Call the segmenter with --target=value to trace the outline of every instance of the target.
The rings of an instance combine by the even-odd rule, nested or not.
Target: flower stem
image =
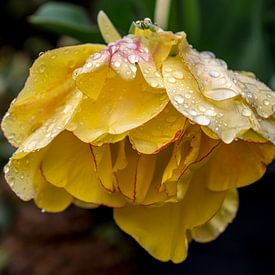
[[[170,6],[171,0],[156,0],[155,12],[154,19],[155,21],[161,28],[166,29],[167,27],[169,16]]]

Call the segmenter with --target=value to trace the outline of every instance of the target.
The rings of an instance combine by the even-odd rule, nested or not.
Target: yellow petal
[[[186,192],[188,187],[189,179],[185,182],[185,177],[181,177],[183,172],[185,171],[190,164],[196,161],[199,154],[200,145],[201,139],[201,132],[199,127],[193,126],[189,126],[185,131],[184,135],[179,141],[175,143],[172,155],[164,171],[162,178],[162,185],[160,190],[166,190],[170,197],[173,193],[173,192],[177,191],[177,199],[182,199]]]
[[[243,88],[242,89],[241,96],[252,106],[256,109],[258,113],[261,117],[266,118],[270,116],[275,114],[275,93],[268,87],[263,83],[253,77],[246,75],[248,74],[242,73],[237,73],[236,71],[235,75],[237,80],[238,80],[238,85]]]
[[[80,105],[79,113],[78,111],[72,121],[69,129],[73,131],[75,135],[85,142],[92,142],[96,140],[97,145],[101,138],[106,139],[106,134],[119,135],[143,124],[150,120],[164,109],[168,102],[168,99],[164,90],[156,89],[151,88],[143,79],[140,73],[138,73],[136,79],[132,81],[127,81],[123,80],[118,76],[113,74],[109,76],[97,100],[93,101],[88,98],[84,99]]]
[[[113,207],[119,207],[124,204],[124,200],[120,198],[119,194],[108,193],[101,183],[95,171],[96,168],[90,148],[89,144],[83,143],[71,134],[66,132],[54,139],[42,161],[42,170],[44,175],[48,182],[58,187],[62,187],[69,193],[76,198],[85,202],[107,205]]]
[[[208,127],[226,143],[229,143],[233,141],[239,133],[242,133],[251,127],[250,119],[249,117],[253,112],[239,100],[235,99],[229,99],[215,102],[204,97],[198,86],[197,82],[185,64],[179,58],[168,58],[163,65],[163,73],[167,92],[171,102],[178,111],[197,124]]]
[[[126,150],[127,162],[126,166],[122,169],[117,170],[115,174],[119,190],[125,197],[129,199],[134,203],[142,203],[147,193],[151,183],[153,177],[156,157],[155,155],[149,155],[151,156],[139,154],[131,148],[130,144],[128,142],[126,145]]]
[[[68,98],[63,105],[61,105],[51,117],[42,124],[40,128],[39,128],[26,139],[17,150],[17,158],[21,154],[25,154],[43,148],[49,144],[55,137],[63,131],[71,119],[77,108],[82,98],[82,94],[78,91],[74,91],[72,94],[68,95]]]
[[[98,26],[100,30],[101,34],[106,42],[108,43],[113,42],[120,39],[121,37],[106,14],[102,11],[101,10],[98,14],[97,19]]]
[[[227,70],[227,64],[222,60],[215,58],[214,54],[209,52],[200,52],[188,46],[189,47],[181,47],[180,52],[183,59],[187,64],[190,70],[196,79],[202,92],[204,96],[217,101],[224,100],[235,97],[241,93],[241,90],[235,82],[234,73],[231,71]]]
[[[213,153],[211,158],[207,162],[199,171],[203,173],[205,182],[211,190],[219,191],[244,186],[253,183],[263,176],[267,166],[275,156],[275,146],[269,143],[267,144],[260,144],[242,141],[235,141],[230,144],[221,144],[219,148]]]
[[[40,173],[40,169],[39,169],[41,161],[45,154],[46,150],[42,148],[42,150],[22,156],[17,158],[17,152],[15,152],[13,156],[5,167],[4,170],[6,180],[12,189],[21,199],[26,201],[35,198],[36,194],[35,185],[34,187],[35,178],[37,177],[37,173]]]
[[[59,105],[63,104],[65,96],[73,89],[72,74],[74,69],[83,65],[87,57],[94,52],[98,51],[104,47],[100,45],[85,44],[87,45],[67,47],[49,51],[40,56],[34,63],[30,71],[30,75],[27,80],[25,86],[18,96],[16,100],[11,106],[2,122],[2,127],[7,137],[13,145],[18,146],[34,131],[55,112]]]
[[[159,151],[178,139],[181,135],[185,126],[186,118],[181,115],[171,104],[168,104],[164,110],[160,114],[143,125],[137,128],[130,131],[129,136],[130,140],[133,145],[135,149],[141,153],[147,154],[151,154]]]
[[[112,192],[115,190],[115,186],[113,174],[112,159],[110,148],[110,144],[105,144],[102,146],[98,147],[94,146],[90,146],[90,149],[94,159],[95,165],[95,169],[100,180],[102,184],[106,189],[107,191]]]
[[[171,260],[175,263],[179,263],[185,259],[187,255],[187,250],[188,242],[185,234],[186,230],[183,215],[181,215],[181,206],[178,204],[173,204],[169,203],[161,207],[154,207],[130,206],[123,208],[114,210],[114,218],[119,227],[124,231],[129,234],[154,257],[162,261],[167,261]]]
[[[73,199],[71,195],[66,191],[62,188],[59,188],[48,183],[45,178],[43,178],[41,174],[38,179],[38,177],[36,177],[36,190],[37,194],[35,198],[35,201],[36,205],[44,211],[49,212],[60,212],[64,210],[72,203]]]
[[[186,230],[205,223],[217,212],[221,205],[224,198],[224,192],[213,192],[204,187],[203,178],[196,177],[192,183],[183,201],[176,203],[168,203],[159,207],[129,206],[119,209],[115,209],[114,214],[115,221],[122,230],[129,234],[152,255],[158,259],[164,261],[171,260],[176,263],[183,261],[187,255],[187,248],[188,242],[186,236]]]
[[[195,228],[191,230],[192,238],[198,242],[208,242],[213,240],[217,238],[226,228],[233,220],[236,216],[239,204],[238,191],[235,189],[233,189],[228,191],[221,207],[214,217],[205,224],[201,226]]]

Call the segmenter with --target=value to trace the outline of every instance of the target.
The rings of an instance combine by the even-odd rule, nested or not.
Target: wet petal
[[[42,161],[42,170],[44,175],[48,182],[58,187],[63,187],[69,193],[76,198],[85,202],[90,202],[90,203],[107,205],[113,207],[121,207],[125,202],[120,198],[119,194],[109,194],[101,184],[95,170],[96,169],[95,165],[89,144],[83,143],[71,134],[66,132],[59,136],[52,142],[48,151]]]
[[[248,74],[235,72],[235,76],[238,81],[238,85],[242,88],[241,95],[252,107],[256,109],[259,115],[264,118],[268,118],[270,116],[275,114],[275,93],[263,83],[253,77],[249,76]]]
[[[238,134],[243,132],[250,128],[250,116],[252,115],[252,111],[240,101],[236,99],[230,99],[217,102],[211,101],[204,97],[200,90],[196,81],[185,64],[177,58],[168,58],[163,65],[163,73],[165,81],[165,86],[171,102],[178,111],[197,124],[208,127],[226,143],[232,142]],[[177,77],[172,75],[176,73]]]
[[[86,45],[66,47],[46,52],[37,59],[30,70],[30,75],[23,89],[19,94],[16,100],[11,106],[2,122],[2,127],[7,137],[13,145],[18,146],[34,131],[55,112],[59,105],[63,103],[63,100],[73,87],[72,77],[72,73],[75,68],[82,66],[85,62],[86,58],[94,52],[101,50],[104,46],[93,44],[86,44]]]
[[[125,81],[116,75],[109,76],[97,100],[93,102],[91,99],[87,98],[82,101],[79,111],[75,116],[69,128],[78,137],[85,142],[92,142],[96,140],[96,144],[95,145],[99,143],[101,139],[106,139],[106,134],[119,135],[139,126],[145,123],[157,115],[164,109],[168,102],[168,98],[164,90],[154,89],[145,83],[140,73],[139,73],[134,81]]]
[[[71,119],[77,108],[82,98],[82,94],[78,91],[75,91],[69,94],[64,104],[57,108],[55,113],[45,121],[44,121],[42,125],[25,140],[21,145],[17,151],[17,155],[21,154],[25,154],[42,148],[46,146],[59,134],[63,131]]]
[[[141,153],[147,154],[151,154],[159,151],[178,139],[182,135],[186,121],[186,118],[181,115],[171,104],[168,104],[164,110],[158,115],[143,125],[137,128],[130,131],[129,136],[130,140],[133,145],[135,149]]]
[[[183,59],[187,64],[190,70],[196,79],[199,85],[200,90],[202,91],[203,95],[213,100],[218,100],[216,101],[224,100],[235,97],[241,93],[241,89],[236,84],[236,80],[233,72],[228,70],[226,63],[222,60],[215,58],[214,54],[209,52],[199,52],[189,46],[185,47],[181,47],[180,53]]]
[[[41,150],[24,156],[23,157],[21,153],[18,157],[16,151],[4,169],[5,179],[17,196],[18,196],[23,200],[27,201],[32,199],[36,197],[36,192],[34,184],[36,178],[40,173],[40,169],[39,169],[41,161],[45,154],[45,149]]]
[[[238,192],[235,188],[227,192],[224,200],[220,210],[216,213],[214,217],[205,224],[201,226],[195,228],[191,230],[192,238],[198,242],[202,242],[202,243],[211,241],[217,238],[221,233],[225,231],[226,227],[232,222],[236,215],[238,210],[239,202]]]
[[[275,156],[275,147],[271,144],[260,144],[242,141],[235,141],[230,144],[220,144],[220,146],[212,155],[212,156],[204,166],[199,171],[203,173],[205,182],[210,189],[218,191],[244,186],[253,183],[263,176],[267,166]]]
[[[106,80],[109,69],[116,72],[123,80],[131,80],[135,79],[138,69],[137,64],[138,64],[146,81],[154,88],[163,88],[163,81],[161,75],[157,70],[151,54],[149,52],[148,48],[141,43],[140,39],[131,35],[128,35],[114,43],[108,44],[107,48],[90,56],[83,67],[76,70],[73,77],[76,79],[76,84],[79,89],[92,99],[96,99],[98,96]]]

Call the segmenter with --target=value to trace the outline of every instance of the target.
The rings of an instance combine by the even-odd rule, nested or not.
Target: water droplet
[[[176,95],[174,98],[174,99],[178,104],[182,104],[184,102],[184,98],[180,95]]]
[[[117,61],[116,61],[113,63],[114,67],[119,68],[121,65],[121,63]]]
[[[159,72],[155,72],[155,76],[159,78],[161,77],[161,74]]]
[[[267,106],[271,103],[266,99],[263,101],[263,103],[266,107]]]
[[[102,56],[101,53],[94,53],[96,54],[92,55],[92,59],[94,60],[98,59]]]
[[[172,77],[170,77],[166,80],[171,83],[175,83],[176,81],[176,79]]]
[[[204,112],[206,111],[206,109],[203,105],[199,105],[198,107],[199,111]]]
[[[224,60],[220,59],[216,59],[217,63],[223,67],[225,69],[227,69],[227,64]]]
[[[87,68],[88,69],[92,67],[93,63],[91,62],[87,62],[89,63],[85,64],[85,68]]]
[[[39,55],[39,57],[43,55],[44,53],[45,52],[41,52],[37,55]]]
[[[165,70],[165,72],[172,72],[172,69],[169,67],[167,67],[163,70]]]
[[[247,117],[251,116],[252,112],[250,109],[243,109],[242,114],[243,116]]]
[[[45,65],[41,64],[38,68],[39,73],[43,73],[45,70]]]
[[[205,110],[205,114],[209,116],[216,116],[217,115],[216,111],[210,109],[206,111]]]
[[[7,166],[4,167],[4,172],[5,174],[9,172],[9,167]]]
[[[272,111],[275,112],[275,104],[273,104],[272,107]]]
[[[134,64],[135,63],[139,61],[139,59],[137,55],[129,55],[128,58],[129,62]]]
[[[211,70],[209,73],[210,76],[216,78],[220,76],[220,73],[219,72],[215,70]]]
[[[136,49],[137,47],[137,45],[133,43],[130,43],[125,46],[129,49]]]
[[[210,124],[210,119],[208,117],[201,115],[199,116],[198,116],[194,118],[195,122],[199,123],[198,124],[206,126]]]
[[[191,98],[191,94],[190,93],[186,93],[185,96],[185,98],[190,99]]]
[[[174,73],[172,73],[174,77],[178,79],[182,79],[183,77],[184,76],[182,72],[178,70],[174,71],[172,72]]]
[[[211,58],[215,58],[215,54],[212,52],[208,51],[205,51],[201,52],[201,55],[205,56],[203,57]]]
[[[45,209],[41,209],[41,213],[45,213],[47,211]]]
[[[158,87],[158,82],[152,79],[150,81],[150,85],[154,88]]]
[[[189,114],[193,116],[196,116],[197,114],[197,112],[196,111],[192,109],[192,110],[189,111]]]

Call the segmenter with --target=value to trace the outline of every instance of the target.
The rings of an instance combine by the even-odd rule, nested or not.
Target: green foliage
[[[68,35],[78,39],[83,42],[88,42],[99,38],[99,33],[97,27],[91,25],[89,18],[85,9],[79,6],[71,4],[66,3],[62,3],[48,2],[41,6],[30,18],[30,22],[38,26],[40,26],[46,29],[62,35]]]

